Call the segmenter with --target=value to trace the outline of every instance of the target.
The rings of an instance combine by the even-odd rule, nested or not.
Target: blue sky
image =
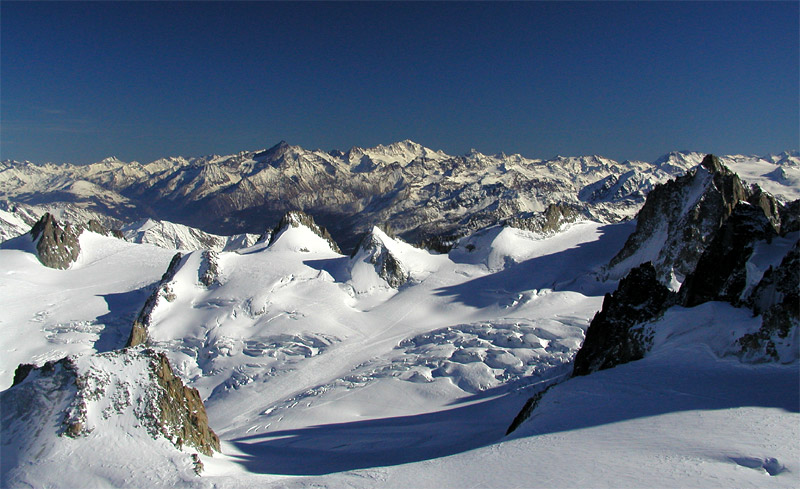
[[[668,151],[685,149],[721,153],[761,154],[799,148],[800,67],[798,2],[716,2],[340,3],[67,2],[48,3],[0,2],[0,157],[23,160],[86,163],[114,155],[124,160],[150,161],[162,156],[220,154],[270,147],[281,139],[311,149],[344,149],[408,139],[457,155],[474,148],[485,153],[520,153],[529,157],[598,154],[617,159],[653,160]]]

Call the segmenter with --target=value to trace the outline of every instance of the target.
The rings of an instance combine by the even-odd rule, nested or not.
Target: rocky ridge
[[[573,376],[581,376],[643,358],[651,347],[658,318],[673,306],[694,307],[709,301],[720,301],[752,309],[754,316],[761,316],[761,329],[736,339],[735,353],[744,361],[762,361],[797,362],[800,356],[797,349],[800,323],[800,241],[797,230],[795,213],[800,201],[782,204],[756,186],[749,188],[743,185],[736,174],[710,155],[703,160],[702,167],[653,189],[639,214],[636,231],[630,236],[623,249],[611,262],[611,269],[634,256],[656,258],[656,262],[645,261],[633,267],[620,281],[616,291],[605,296],[602,308],[591,321],[583,343],[574,360]],[[509,429],[509,433],[530,416],[542,394],[529,402]],[[674,277],[675,270],[686,273],[685,280],[677,291],[668,288],[667,271]],[[780,264],[762,269],[764,258],[758,254],[782,257]],[[681,238],[685,240],[682,246],[675,243]]]
[[[373,265],[378,276],[384,280],[391,288],[398,288],[407,282],[410,278],[409,272],[404,266],[401,261],[386,245],[386,234],[376,227],[369,234],[365,235],[358,247],[351,256],[351,262],[366,261]]]
[[[15,377],[15,385],[1,394],[4,407],[2,421],[4,434],[29,439],[47,435],[41,432],[55,429],[54,435],[75,438],[84,438],[95,432],[114,431],[120,423],[132,436],[168,439],[176,448],[190,447],[206,455],[220,450],[219,439],[209,426],[204,406],[196,389],[188,388],[175,376],[165,355],[146,348],[134,348],[104,353],[64,358],[38,367],[27,365],[20,366]],[[19,432],[29,430],[26,436]]]
[[[336,242],[328,231],[316,223],[313,217],[301,211],[290,211],[283,216],[271,234],[269,240],[270,245],[276,242],[285,231],[289,228],[296,228],[302,226],[310,230],[315,234],[326,241],[332,251],[341,254],[343,253]]]
[[[653,188],[637,216],[637,227],[622,249],[611,261],[607,269],[610,278],[620,278],[637,265],[646,262],[652,262],[660,281],[676,290],[695,268],[700,257],[714,235],[728,219],[739,202],[749,202],[762,210],[774,228],[780,220],[779,205],[774,197],[755,186],[746,186],[737,175],[722,164],[715,155],[707,155],[701,165],[691,170],[686,174]]]
[[[792,219],[782,226],[781,215],[787,216],[790,212],[779,210],[797,205],[779,205],[772,196],[757,187],[746,188],[734,173],[709,154],[703,161],[703,168],[653,190],[640,214],[636,229],[612,263],[620,263],[619,256],[632,257],[648,238],[641,237],[659,227],[657,210],[662,210],[661,219],[673,232],[661,248],[655,265],[648,261],[636,267],[620,281],[618,289],[604,300],[603,308],[592,320],[583,346],[576,356],[574,374],[581,375],[641,358],[649,348],[649,335],[644,325],[658,317],[671,306],[694,307],[709,301],[724,301],[738,307],[751,307],[756,315],[768,310],[781,320],[762,317],[767,323],[759,337],[772,339],[771,351],[775,350],[773,334],[780,331],[780,338],[791,343],[790,330],[797,327],[796,290],[800,289],[799,274],[790,270],[794,251],[787,254],[782,265],[773,270],[759,271],[752,259],[757,246],[768,246],[778,236],[797,243]],[[686,279],[675,294],[665,287],[666,270],[686,272]],[[783,292],[777,293],[774,275],[782,277]],[[785,360],[792,362],[798,355],[789,355]],[[742,345],[759,342],[743,340]],[[677,246],[679,237],[686,241]]]
[[[143,164],[112,159],[86,166],[23,163],[7,161],[0,163],[0,197],[20,202],[71,202],[129,222],[146,217],[165,219],[223,235],[262,231],[265,225],[276,221],[287,212],[298,209],[314,215],[348,250],[357,246],[357,238],[377,224],[385,229],[388,222],[399,237],[417,243],[437,236],[467,232],[514,217],[543,212],[549,204],[572,203],[593,219],[610,222],[632,216],[642,203],[649,188],[699,163],[694,153],[671,155],[658,165],[641,162],[617,162],[598,156],[558,157],[547,160],[530,159],[517,155],[484,155],[476,151],[454,157],[409,141],[371,148],[353,148],[348,151],[311,151],[282,142],[267,150],[243,152],[234,155],[193,158],[169,158]]]
[[[78,238],[81,232],[68,223],[62,228],[48,212],[33,226],[30,232],[31,238],[35,244],[37,256],[42,264],[50,268],[61,269],[67,269],[78,257],[80,253],[80,244]]]
[[[131,332],[125,346],[130,347],[142,344],[146,344],[148,337],[148,329],[150,325],[152,311],[153,311],[161,300],[169,302],[173,301],[175,297],[170,284],[180,267],[181,261],[184,256],[180,253],[176,253],[173,257],[168,267],[155,289],[148,298],[142,308],[132,326]]]
[[[79,237],[84,230],[103,235],[121,238],[121,232],[114,230],[110,230],[106,228],[96,220],[91,220],[83,224],[73,225],[68,222],[62,227],[51,214],[45,213],[33,226],[30,231],[30,239],[34,243],[37,257],[44,266],[56,269],[68,269],[78,258],[81,252]]]

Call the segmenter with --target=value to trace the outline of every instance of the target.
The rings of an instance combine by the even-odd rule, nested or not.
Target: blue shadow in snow
[[[106,302],[109,312],[97,318],[96,321],[105,325],[104,329],[100,332],[98,339],[93,346],[97,352],[105,352],[123,348],[130,334],[133,323],[147,299],[154,289],[155,283],[135,290],[121,293],[115,293],[100,295]]]
[[[599,228],[600,238],[559,252],[530,259],[510,266],[500,271],[459,284],[436,289],[434,293],[440,296],[451,297],[465,305],[481,308],[495,304],[501,299],[525,291],[536,289],[566,290],[591,295],[601,295],[614,290],[616,284],[600,282],[587,275],[598,267],[607,263],[621,249],[632,230],[631,225],[607,225]],[[563,277],[571,277],[567,281]]]
[[[311,260],[304,260],[304,264],[316,270],[325,271],[331,275],[337,283],[343,283],[350,279],[350,273],[348,267],[350,260],[348,257],[340,257],[336,258]]]
[[[483,402],[443,411],[413,415],[326,425],[270,432],[230,440],[243,455],[231,455],[250,472],[290,475],[320,475],[351,470],[382,466],[388,466],[439,458],[488,445],[501,439],[510,421],[506,417],[523,406],[527,396],[512,394]]]
[[[504,437],[505,431],[533,391],[513,392],[477,403],[432,413],[325,425],[263,433],[230,440],[242,454],[232,456],[250,472],[289,475],[320,475],[351,470],[418,462],[461,453],[505,440],[577,430],[679,412],[725,410],[744,407],[778,408],[793,413],[800,412],[798,404],[800,373],[797,366],[739,365],[732,368],[707,368],[708,363],[685,363],[654,365],[645,360],[569,380],[556,386],[545,395],[531,418],[509,437]]]
[[[698,348],[691,357],[670,358],[674,352],[664,352],[660,358],[651,357],[572,379],[555,387],[544,395],[528,420],[510,438],[527,437],[559,432],[573,431],[635,419],[648,418],[666,414],[691,411],[721,411],[746,407],[772,408],[791,413],[800,413],[800,368],[797,364],[788,366],[769,364],[754,365],[741,363],[735,358],[719,358]],[[711,430],[716,426],[713,421],[708,425]]]

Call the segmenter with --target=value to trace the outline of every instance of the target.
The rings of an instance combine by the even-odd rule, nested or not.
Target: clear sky
[[[12,2],[0,1],[0,157],[21,160],[86,163],[114,155],[124,160],[150,161],[161,156],[223,154],[269,147],[282,140],[311,149],[345,149],[407,139],[457,155],[474,148],[488,154],[502,151],[544,158],[556,155],[598,154],[617,159],[653,160],[668,151],[686,149],[719,153],[763,154],[799,148],[800,44],[798,1],[785,2],[441,3],[325,3]]]

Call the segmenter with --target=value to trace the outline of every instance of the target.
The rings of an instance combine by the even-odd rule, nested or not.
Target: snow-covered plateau
[[[674,153],[654,163],[615,163],[598,157],[535,161],[507,155],[452,157],[408,142],[341,153],[310,152],[285,145],[237,157],[238,173],[229,171],[233,157],[161,160],[145,165],[109,161],[69,170],[111,193],[100,207],[85,184],[69,188],[86,194],[57,215],[36,202],[46,181],[63,169],[2,162],[0,188],[19,203],[0,208],[1,219],[26,230],[0,244],[0,484],[4,487],[669,487],[798,487],[800,483],[800,358],[797,307],[799,215],[798,156],[704,158],[700,154]],[[171,172],[152,186],[165,196],[195,195],[185,202],[215,202],[213,194],[236,200],[243,181],[271,171],[303,179],[320,170],[334,176],[346,163],[349,175],[367,175],[391,167],[396,175],[382,197],[373,195],[352,208],[354,219],[339,228],[366,231],[344,255],[324,228],[300,211],[251,226],[258,235],[222,236],[167,221],[139,220],[115,235],[86,220],[114,226],[120,204],[136,206],[130,184]],[[405,242],[401,236],[428,236],[420,218],[449,223],[434,251]],[[545,200],[543,171],[570,182]],[[580,349],[590,349],[585,375],[572,375]],[[449,203],[420,214],[419,202],[445,202]],[[44,265],[54,255],[63,270]]]

